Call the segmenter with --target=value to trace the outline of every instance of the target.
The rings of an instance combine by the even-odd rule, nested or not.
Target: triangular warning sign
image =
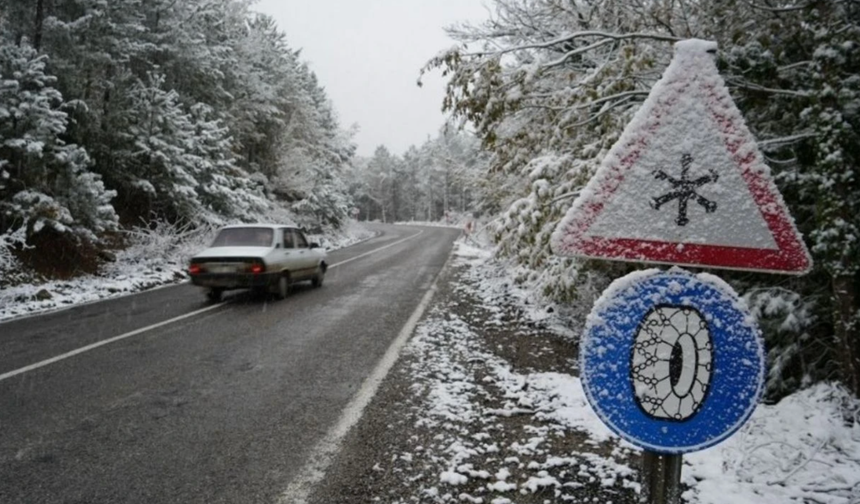
[[[719,74],[713,59],[716,43],[697,40],[677,42],[673,60],[608,155],[552,235],[552,249],[558,255],[787,273],[805,273],[811,268],[811,259],[753,138]]]

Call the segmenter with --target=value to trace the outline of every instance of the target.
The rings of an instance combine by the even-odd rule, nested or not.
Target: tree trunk
[[[33,43],[34,48],[38,51],[40,50],[42,41],[43,24],[44,18],[44,0],[37,0],[36,9],[36,15],[34,28]]]
[[[835,321],[835,334],[838,354],[841,361],[842,378],[843,382],[856,396],[860,398],[860,319],[860,306],[858,306],[857,287],[854,275],[842,274],[834,277],[832,283],[836,306]]]
[[[443,208],[444,214],[446,221],[447,221],[449,213],[449,173],[446,167],[444,182],[443,204]]]
[[[429,222],[433,222],[433,207],[434,203],[433,200],[432,179],[429,180],[428,187],[429,191],[427,211],[427,216],[426,220]]]

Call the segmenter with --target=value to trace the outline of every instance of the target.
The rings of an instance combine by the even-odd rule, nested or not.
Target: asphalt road
[[[458,229],[379,226],[381,236],[328,255],[331,267],[321,290],[300,284],[286,300],[254,298],[243,293],[226,296],[224,304],[208,307],[200,290],[187,284],[0,324],[0,503],[275,503],[310,458],[313,448],[337,422],[346,406],[411,316],[447,259]]]

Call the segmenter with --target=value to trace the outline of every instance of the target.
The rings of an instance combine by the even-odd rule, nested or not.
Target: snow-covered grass
[[[158,222],[153,226],[133,229],[126,232],[127,247],[117,252],[115,261],[106,263],[97,275],[88,275],[66,280],[50,280],[31,283],[22,283],[0,290],[0,321],[19,316],[137,292],[165,285],[185,282],[187,278],[185,271],[189,258],[210,243],[216,231],[217,227],[200,227],[192,230],[164,222]],[[359,223],[351,222],[342,230],[319,235],[308,235],[309,239],[319,243],[329,251],[347,246],[375,235]]]
[[[447,306],[435,307],[420,326],[404,353],[412,362],[410,370],[415,380],[412,390],[420,405],[415,427],[434,431],[433,444],[419,446],[407,457],[411,466],[433,467],[434,474],[418,475],[416,490],[422,502],[474,502],[504,504],[540,502],[539,496],[546,502],[625,502],[639,490],[637,449],[615,437],[592,412],[575,372],[518,369],[492,349],[492,343],[455,301]],[[760,405],[750,421],[735,435],[717,447],[684,456],[684,501],[699,504],[809,503],[860,504],[860,403],[837,385],[821,383],[790,395],[774,405]],[[455,266],[466,266],[465,280],[454,288],[478,300],[476,309],[483,312],[485,331],[511,323],[506,317],[512,305],[530,323],[555,328],[565,326],[537,306],[494,261],[488,248],[461,241],[457,245]],[[504,421],[516,418],[526,423],[515,435]],[[581,439],[580,443],[559,443],[558,436]],[[577,338],[569,331],[556,334],[559,339]]]
[[[860,403],[841,388],[830,384],[821,383],[786,397],[775,406],[761,405],[740,432],[719,446],[685,456],[684,481],[692,488],[683,496],[693,502],[708,504],[806,503],[853,504],[860,502]]]

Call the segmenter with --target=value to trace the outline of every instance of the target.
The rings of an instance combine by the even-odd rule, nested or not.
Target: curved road
[[[379,237],[329,254],[331,267],[321,290],[300,284],[286,300],[256,299],[240,292],[211,307],[196,287],[181,285],[0,324],[0,501],[4,503],[244,503],[278,502],[312,456],[313,449],[339,421],[343,412],[421,302],[448,257],[459,230],[378,225]]]

